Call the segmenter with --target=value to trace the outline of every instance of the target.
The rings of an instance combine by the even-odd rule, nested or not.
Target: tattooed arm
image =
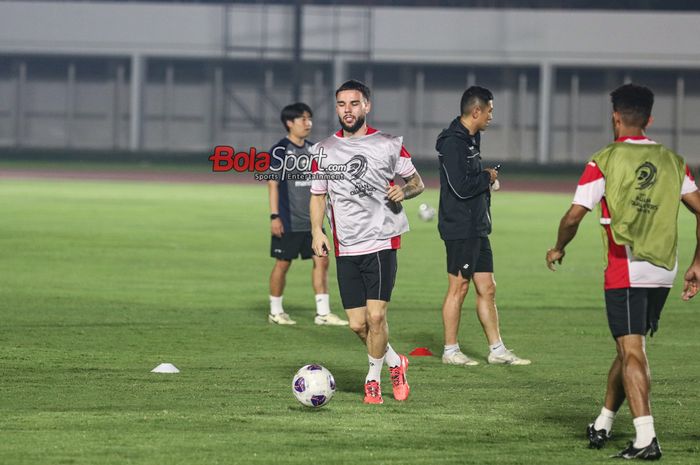
[[[394,202],[398,202],[418,196],[419,194],[423,192],[425,187],[421,178],[417,171],[406,178],[403,178],[406,184],[402,186],[395,185],[387,187],[387,198]]]

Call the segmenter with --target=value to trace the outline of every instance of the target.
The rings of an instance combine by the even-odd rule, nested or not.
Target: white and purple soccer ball
[[[336,386],[333,376],[325,367],[317,364],[312,364],[304,366],[298,370],[293,379],[292,386],[292,390],[297,400],[301,403],[306,406],[315,408],[324,406],[330,402],[335,392]]]

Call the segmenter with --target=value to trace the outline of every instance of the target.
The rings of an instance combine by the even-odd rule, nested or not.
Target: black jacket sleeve
[[[455,195],[461,199],[467,199],[475,197],[483,193],[489,189],[490,185],[490,176],[488,172],[481,170],[480,163],[477,157],[471,158],[467,158],[464,154],[468,152],[467,145],[454,136],[443,142],[440,153],[440,162],[441,168],[444,172],[450,188]]]

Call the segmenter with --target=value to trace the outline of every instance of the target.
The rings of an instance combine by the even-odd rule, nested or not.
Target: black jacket
[[[438,229],[443,240],[453,240],[488,236],[491,231],[490,202],[490,174],[482,169],[480,150],[480,133],[471,136],[468,131],[460,122],[458,117],[448,127],[441,132],[436,143],[436,149],[439,153],[440,171],[440,197]]]

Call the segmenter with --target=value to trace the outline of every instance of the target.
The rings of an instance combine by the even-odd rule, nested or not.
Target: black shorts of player
[[[389,302],[394,285],[397,271],[397,257],[396,250],[389,249],[373,253],[355,256],[338,256],[336,262],[338,284],[344,309],[352,309],[366,306],[367,300],[378,300]]]
[[[657,331],[661,313],[671,288],[626,288],[605,290],[605,297],[608,322],[613,338],[631,334],[646,335],[650,330],[652,335]]]
[[[310,231],[303,232],[287,232],[283,234],[281,238],[275,236],[271,236],[271,249],[270,253],[271,257],[282,260],[291,260],[296,259],[300,254],[302,259],[308,259],[313,256],[312,243],[312,235]]]
[[[482,272],[493,273],[493,255],[488,237],[477,237],[465,239],[444,241],[447,255],[447,272],[457,277],[461,273],[462,277],[469,278],[475,273]]]

